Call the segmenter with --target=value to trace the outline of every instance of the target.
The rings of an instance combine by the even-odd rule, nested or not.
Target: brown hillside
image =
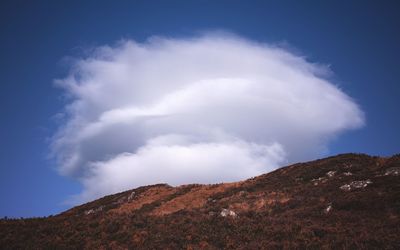
[[[76,207],[58,215],[45,218],[0,220],[0,247],[8,249],[202,249],[290,249],[296,248],[322,249],[400,249],[400,154],[389,158],[372,157],[358,154],[346,154],[310,162],[295,164],[242,182],[210,185],[200,185],[196,184],[173,187],[164,184],[142,187],[102,198],[92,202]]]

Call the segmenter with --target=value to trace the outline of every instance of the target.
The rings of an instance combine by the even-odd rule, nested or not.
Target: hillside
[[[45,218],[19,219],[0,220],[0,248],[63,249],[196,249],[280,249],[284,248],[337,249],[400,249],[400,154],[389,158],[374,157],[358,154],[345,154],[309,162],[296,164],[281,168],[273,172],[240,182],[210,185],[187,185],[176,187],[161,184],[143,187],[108,196],[71,209],[61,214]]]

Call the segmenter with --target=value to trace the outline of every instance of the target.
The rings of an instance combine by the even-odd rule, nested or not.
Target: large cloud
[[[126,39],[114,46],[106,46],[95,49],[88,57],[75,60],[67,78],[55,81],[63,87],[69,97],[69,102],[65,109],[66,121],[53,138],[52,149],[62,173],[80,179],[85,189],[74,198],[77,203],[107,194],[142,185],[164,182],[174,185],[193,182],[209,183],[239,180],[270,171],[283,164],[319,156],[325,152],[330,139],[345,130],[360,127],[363,123],[363,114],[353,100],[328,80],[326,67],[308,62],[303,58],[279,47],[253,42],[236,36],[223,34],[208,34],[200,37],[185,39],[150,38],[145,44]]]

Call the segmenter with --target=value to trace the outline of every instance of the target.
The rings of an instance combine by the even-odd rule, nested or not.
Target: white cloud
[[[200,143],[180,144],[180,139],[170,141],[172,144],[166,144],[163,138],[164,143],[160,144],[150,143],[142,147],[136,153],[122,153],[108,161],[96,162],[91,164],[90,178],[85,178],[83,182],[85,188],[83,193],[76,197],[77,201],[86,200],[106,194],[129,189],[133,186],[140,186],[152,183],[167,183],[174,185],[185,183],[217,183],[225,181],[235,181],[255,176],[273,168],[284,159],[284,153],[282,147],[278,144],[262,145],[240,141],[234,141],[222,143]]]
[[[83,183],[84,189],[74,200],[85,201],[106,194],[142,185],[166,182],[174,185],[193,182],[207,183],[239,180],[270,171],[282,164],[316,157],[325,152],[330,139],[345,130],[360,127],[363,123],[363,114],[354,101],[325,77],[327,69],[320,65],[310,63],[282,48],[253,42],[232,35],[210,34],[199,37],[186,39],[153,38],[142,44],[128,39],[112,47],[106,46],[96,49],[89,57],[76,60],[68,77],[56,81],[63,88],[71,99],[65,110],[66,118],[64,126],[60,127],[53,140],[52,149],[63,174],[76,177]]]

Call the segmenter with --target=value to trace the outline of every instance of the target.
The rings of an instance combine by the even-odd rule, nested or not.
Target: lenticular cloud
[[[164,183],[175,185],[194,182],[211,183],[240,180],[270,171],[283,164],[319,156],[325,152],[330,139],[345,130],[360,127],[363,123],[363,114],[354,101],[326,78],[327,69],[320,65],[309,63],[305,59],[279,47],[254,42],[232,35],[210,34],[189,39],[152,38],[143,43],[125,39],[114,46],[106,46],[95,49],[88,57],[75,60],[67,77],[55,82],[64,89],[69,99],[65,109],[65,122],[53,137],[51,148],[62,173],[80,180],[84,188],[81,194],[74,197],[74,202],[82,202],[107,194],[147,184]]]

